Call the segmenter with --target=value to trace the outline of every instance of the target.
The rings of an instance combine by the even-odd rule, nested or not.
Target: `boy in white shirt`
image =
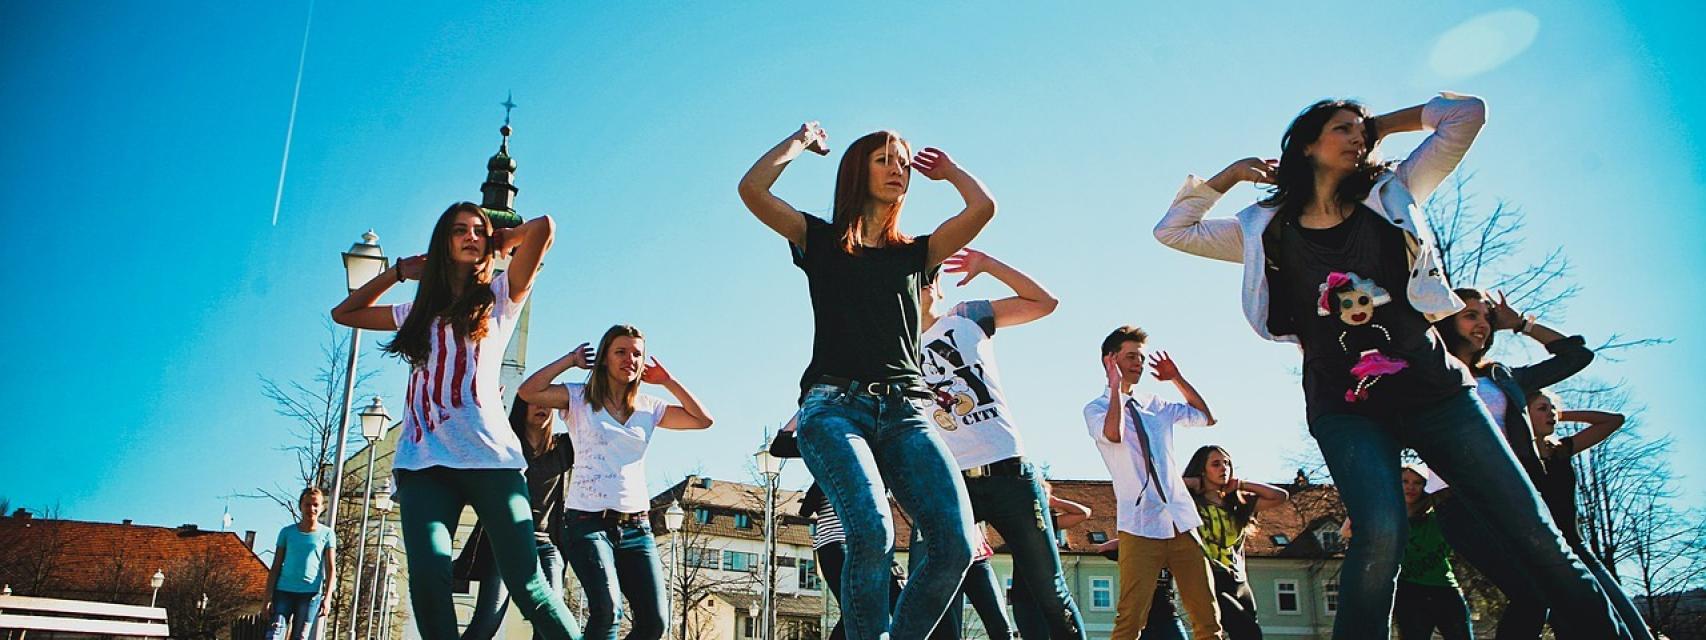
[[[1210,426],[1216,423],[1205,401],[1182,375],[1165,351],[1147,358],[1144,349],[1148,335],[1137,327],[1125,326],[1114,330],[1103,342],[1101,350],[1108,388],[1084,408],[1087,430],[1097,446],[1113,480],[1118,508],[1120,591],[1112,640],[1135,640],[1146,623],[1156,579],[1163,567],[1171,570],[1196,640],[1222,638],[1218,609],[1214,594],[1210,567],[1193,532],[1202,523],[1171,450],[1174,426]],[[1141,380],[1147,364],[1157,380],[1173,382],[1187,404],[1168,402],[1144,391],[1133,396],[1132,387]]]

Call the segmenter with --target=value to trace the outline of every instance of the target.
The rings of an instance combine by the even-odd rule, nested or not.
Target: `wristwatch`
[[[1518,333],[1526,335],[1530,335],[1530,332],[1534,326],[1537,318],[1534,314],[1526,314],[1522,320],[1522,324],[1518,326],[1515,330]]]

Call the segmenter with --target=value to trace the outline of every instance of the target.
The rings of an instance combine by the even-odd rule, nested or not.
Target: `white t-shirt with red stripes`
[[[393,468],[401,470],[418,470],[436,466],[459,469],[526,469],[522,446],[509,424],[500,388],[500,377],[503,356],[525,302],[511,302],[507,273],[495,275],[490,286],[495,297],[484,338],[476,342],[458,334],[442,316],[432,321],[429,356],[425,365],[410,370],[403,433],[398,444]],[[400,328],[411,311],[412,302],[393,306],[393,319]]]

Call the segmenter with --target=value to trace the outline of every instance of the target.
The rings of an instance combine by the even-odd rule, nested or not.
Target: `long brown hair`
[[[1456,323],[1457,316],[1467,310],[1461,310],[1456,314],[1445,317],[1433,323],[1433,327],[1437,330],[1448,352],[1454,353],[1469,340],[1458,331]],[[1468,366],[1478,375],[1483,374],[1493,363],[1485,358],[1493,346],[1496,332],[1489,330],[1484,344],[1464,364]],[[1464,287],[1454,289],[1454,293],[1466,303],[1470,301],[1481,301],[1490,312],[1492,305],[1485,305],[1491,299],[1482,291],[1475,288]],[[1488,318],[1489,328],[1492,320]]]
[[[644,341],[644,336],[638,328],[628,325],[615,325],[608,329],[601,339],[595,352],[595,359],[585,387],[583,398],[594,412],[605,409],[604,400],[610,395],[611,384],[607,370],[609,366],[607,354],[614,340],[620,337],[629,337]],[[623,407],[626,413],[632,413],[640,385],[639,380],[627,384],[622,394]]]
[[[1185,467],[1181,475],[1185,478],[1197,478],[1199,483],[1197,492],[1193,492],[1193,498],[1200,503],[1205,502],[1205,494],[1209,489],[1204,478],[1209,455],[1215,452],[1221,453],[1226,459],[1228,464],[1232,465],[1232,458],[1227,450],[1217,445],[1205,445],[1196,451]],[[1230,512],[1236,526],[1240,529],[1247,529],[1254,523],[1255,515],[1256,501],[1247,499],[1243,492],[1236,491],[1226,496],[1224,505]]]
[[[1329,121],[1340,111],[1350,111],[1363,118],[1365,147],[1368,151],[1358,168],[1340,182],[1331,199],[1348,204],[1359,202],[1367,197],[1376,180],[1392,167],[1375,159],[1374,150],[1379,138],[1373,114],[1363,105],[1353,100],[1321,100],[1307,108],[1293,120],[1282,137],[1282,151],[1271,195],[1260,203],[1265,206],[1277,208],[1277,218],[1294,221],[1315,198],[1327,199],[1327,195],[1314,193],[1316,164],[1306,155],[1306,149],[1319,139]]]
[[[395,355],[417,368],[425,366],[430,355],[430,333],[435,319],[444,317],[456,333],[473,341],[481,340],[487,332],[489,314],[495,302],[495,295],[490,289],[496,246],[490,236],[493,230],[492,221],[482,208],[470,202],[460,202],[450,206],[439,218],[431,234],[422,276],[416,290],[412,308],[391,342],[382,346],[385,352]],[[487,255],[472,271],[464,282],[460,295],[454,295],[450,280],[455,277],[454,263],[450,257],[450,239],[456,219],[465,212],[477,216],[483,224],[483,232],[487,237]]]
[[[868,134],[855,141],[845,150],[838,169],[832,213],[832,225],[841,243],[842,250],[850,254],[859,253],[864,231],[864,209],[871,199],[869,157],[875,151],[887,148],[890,142],[898,142],[910,153],[910,144],[893,131],[884,130]],[[888,216],[883,220],[881,232],[885,245],[903,245],[911,242],[911,237],[902,234],[898,228],[900,211],[904,201],[904,194],[901,200],[893,204]]]

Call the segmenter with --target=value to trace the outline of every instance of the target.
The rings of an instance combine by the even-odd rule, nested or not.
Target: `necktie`
[[[1148,474],[1163,502],[1168,502],[1166,488],[1161,482],[1156,471],[1156,467],[1149,440],[1134,399],[1127,398],[1126,406],[1135,427],[1141,451],[1144,457]]]

